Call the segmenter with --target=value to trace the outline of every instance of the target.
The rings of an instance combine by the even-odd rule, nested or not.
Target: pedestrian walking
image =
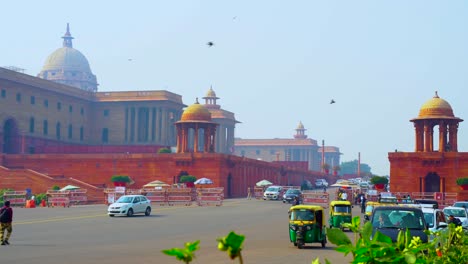
[[[11,235],[12,231],[12,227],[13,211],[11,207],[10,206],[10,201],[5,201],[3,206],[0,210],[0,220],[1,230],[0,237],[1,245],[9,245],[9,239]],[[7,232],[5,237],[5,231]]]
[[[361,202],[360,200],[361,204],[361,213],[363,213],[364,215],[366,206],[366,200],[367,200],[364,194],[361,196]]]
[[[252,188],[248,187],[247,194],[247,199],[250,200],[251,200],[251,189]]]

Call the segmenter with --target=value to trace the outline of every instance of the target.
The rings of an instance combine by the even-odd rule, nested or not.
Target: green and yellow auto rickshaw
[[[325,220],[324,208],[320,206],[314,205],[297,205],[291,207],[288,212],[289,216],[289,234],[290,242],[294,243],[294,245],[301,249],[307,243],[321,243],[322,247],[325,247],[326,243]]]
[[[330,203],[329,218],[329,222],[330,228],[334,227],[339,229],[344,230],[343,224],[346,223],[351,223],[352,221],[352,206],[350,202],[348,201],[333,201]]]

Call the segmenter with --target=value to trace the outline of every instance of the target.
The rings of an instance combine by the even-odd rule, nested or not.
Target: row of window
[[[107,143],[109,139],[109,132],[108,128],[103,128],[102,133],[101,139],[103,143]],[[61,139],[61,123],[57,121],[56,127],[55,125],[56,132],[55,132],[57,141]],[[49,125],[47,120],[43,120],[43,135],[47,136],[49,133]],[[30,133],[35,133],[35,120],[32,116],[30,119],[29,130]],[[68,133],[67,135],[69,140],[73,140],[73,128],[72,124],[69,124],[67,129]],[[82,141],[84,140],[84,128],[82,125],[80,128],[79,136],[79,140]]]
[[[1,98],[6,98],[7,96],[6,89],[2,89],[0,94]],[[17,93],[16,96],[16,101],[19,103],[21,103],[22,99],[22,97],[21,93]],[[31,95],[30,100],[31,105],[35,105],[36,104],[36,100],[35,96],[32,96]],[[48,99],[44,99],[43,105],[47,108],[49,107],[49,103]],[[59,112],[62,108],[62,104],[61,102],[57,102],[57,110],[59,110]],[[104,117],[105,116],[109,116],[109,110],[107,109],[106,108],[103,112]],[[73,111],[73,106],[71,105],[70,104],[68,110],[71,114]],[[80,114],[83,115],[84,115],[84,109],[82,106],[80,109]]]

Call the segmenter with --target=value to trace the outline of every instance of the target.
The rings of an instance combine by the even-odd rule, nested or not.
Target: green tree
[[[342,162],[340,166],[341,168],[341,174],[357,174],[358,162],[358,160],[352,160],[354,161]],[[368,164],[362,163],[360,165],[360,169],[361,175],[371,175],[371,168]]]

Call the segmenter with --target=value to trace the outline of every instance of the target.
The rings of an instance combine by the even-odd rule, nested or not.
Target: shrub
[[[129,176],[123,175],[115,175],[111,177],[111,181],[114,182],[122,182],[129,183],[131,180]]]
[[[459,185],[468,185],[468,178],[457,178],[456,180],[456,184]]]
[[[192,183],[196,181],[198,179],[194,176],[190,175],[183,175],[185,176],[181,176],[180,181],[180,183],[185,183],[190,182]]]
[[[168,148],[162,148],[158,150],[158,154],[159,152],[160,154],[163,153],[172,153],[172,151]]]
[[[60,190],[61,189],[58,185],[54,185],[52,188],[52,190]]]
[[[387,177],[381,176],[373,176],[370,180],[371,183],[374,184],[388,184],[388,180],[389,181]]]

